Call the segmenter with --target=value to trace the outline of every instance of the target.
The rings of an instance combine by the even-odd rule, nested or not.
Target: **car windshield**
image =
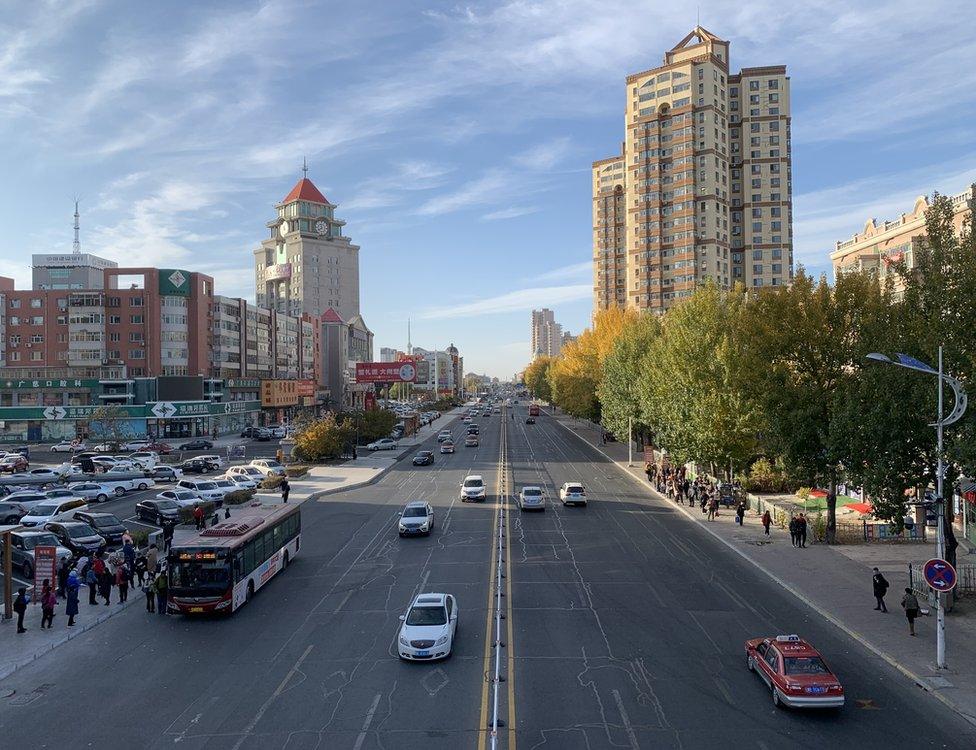
[[[25,537],[23,541],[25,550],[32,550],[37,546],[58,546],[59,543],[55,535],[48,533],[33,535]]]
[[[64,526],[70,538],[79,538],[95,536],[96,534],[95,530],[87,524],[79,524],[75,525]]]
[[[212,482],[201,482],[196,485],[198,490],[211,490],[216,488],[216,484]]]
[[[265,465],[271,468],[280,468],[281,464],[278,462],[274,460],[266,460]]]
[[[175,495],[177,499],[182,500],[187,500],[196,499],[196,495],[190,491],[186,491],[184,492],[180,492]]]
[[[422,507],[407,507],[403,513],[403,517],[407,518],[426,517],[427,515],[426,509]]]
[[[480,479],[468,479],[464,481],[464,486],[470,488],[479,488],[483,486],[483,481]]]
[[[441,606],[417,606],[410,609],[406,619],[406,624],[413,626],[433,626],[444,625],[447,621],[445,609]]]
[[[103,528],[116,526],[120,526],[122,524],[116,516],[107,516],[105,517],[99,517],[92,519],[93,525],[97,528]]]
[[[567,492],[582,494],[585,491],[581,485],[567,485]]]
[[[522,493],[526,496],[541,496],[541,490],[535,489],[525,489]]]
[[[786,657],[784,666],[786,675],[815,675],[830,674],[828,669],[820,657]]]
[[[179,507],[175,501],[169,500],[161,500],[156,503],[157,509],[162,510],[175,510]]]
[[[229,566],[219,561],[205,563],[195,562],[170,562],[170,586],[174,589],[209,590],[214,592],[227,590],[230,584],[230,573]]]
[[[58,503],[39,503],[31,510],[30,515],[35,516],[45,516],[52,515],[56,512],[59,505]]]

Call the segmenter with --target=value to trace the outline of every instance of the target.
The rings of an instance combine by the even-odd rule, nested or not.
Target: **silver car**
[[[70,550],[60,545],[56,536],[49,531],[37,530],[11,531],[11,561],[13,569],[18,571],[27,579],[32,579],[36,568],[34,553],[35,548],[39,546],[51,546],[56,548],[57,565],[60,566],[63,559],[71,559],[72,555]],[[6,551],[0,538],[0,553],[5,555]]]
[[[535,486],[525,486],[516,498],[519,506],[522,511],[531,510],[545,510],[545,497],[541,487]]]

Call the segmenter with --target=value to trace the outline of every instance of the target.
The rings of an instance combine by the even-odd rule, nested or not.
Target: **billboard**
[[[315,380],[305,379],[307,380],[296,380],[296,392],[299,397],[311,397],[315,395],[317,384]]]
[[[292,272],[291,263],[283,263],[270,266],[265,269],[265,279],[270,281],[271,280],[291,278]]]
[[[407,382],[414,382],[417,377],[417,368],[413,362],[357,362],[356,367],[356,383],[371,383],[380,382],[384,383]]]
[[[203,401],[203,376],[159,376],[157,380],[157,401]]]
[[[191,291],[190,276],[189,272],[178,269],[159,269],[159,294],[165,296],[189,296]]]

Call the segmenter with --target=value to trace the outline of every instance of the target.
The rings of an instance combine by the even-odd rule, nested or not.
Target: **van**
[[[65,498],[51,499],[39,502],[29,509],[29,513],[20,519],[20,525],[28,528],[32,527],[41,526],[47,522],[56,521],[72,520],[76,512],[90,510],[84,498],[76,497],[74,498]]]

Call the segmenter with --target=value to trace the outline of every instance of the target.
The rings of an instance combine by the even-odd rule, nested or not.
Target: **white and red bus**
[[[301,527],[300,506],[296,504],[246,507],[235,517],[174,543],[168,556],[168,612],[188,614],[231,613],[248,601],[256,591],[281,570],[285,569],[299,552]]]

